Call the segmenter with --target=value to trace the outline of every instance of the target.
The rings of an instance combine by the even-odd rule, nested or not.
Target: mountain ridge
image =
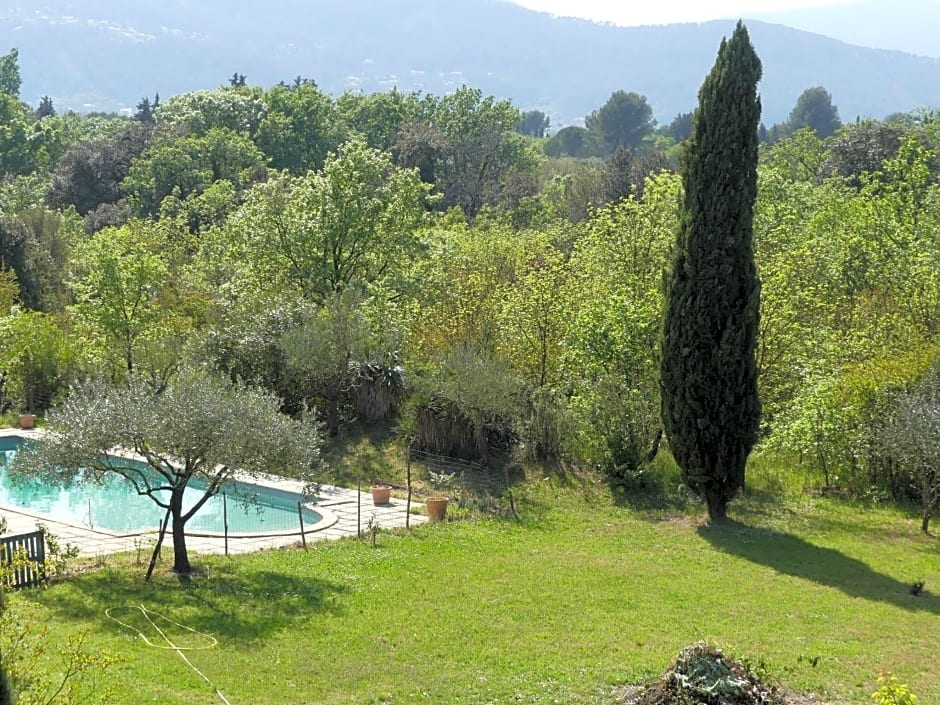
[[[556,127],[576,123],[620,88],[646,95],[660,123],[694,107],[698,89],[715,56],[722,37],[730,34],[734,21],[627,27],[554,17],[499,0],[469,0],[455,6],[441,0],[349,0],[340,7],[330,2],[303,3],[298,0],[245,0],[235,14],[220,0],[174,0],[161,5],[123,3],[118,0],[11,0],[0,14],[0,53],[15,45],[20,51],[24,99],[33,104],[48,93],[60,109],[117,110],[134,106],[142,95],[166,95],[219,86],[235,71],[246,74],[251,84],[266,86],[301,75],[315,79],[321,88],[337,96],[346,90],[399,90],[447,93],[465,83],[501,98],[510,98],[519,108],[545,110]],[[822,84],[831,94],[845,121],[940,105],[940,60],[855,46],[834,39],[757,20],[745,20],[765,69],[761,89],[765,124],[783,121],[804,89]]]
[[[755,19],[828,36],[855,45],[900,51],[918,56],[940,58],[940,37],[935,30],[940,24],[940,2],[936,0],[859,0],[848,5],[820,6],[760,13],[755,15]]]

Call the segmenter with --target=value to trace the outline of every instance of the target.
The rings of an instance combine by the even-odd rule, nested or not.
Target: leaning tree
[[[174,572],[185,576],[192,572],[185,539],[185,525],[207,501],[240,473],[251,475],[272,474],[294,477],[311,484],[321,464],[320,451],[322,442],[319,426],[312,421],[291,419],[279,412],[280,401],[273,395],[202,371],[184,371],[168,385],[155,387],[135,377],[122,387],[95,380],[75,387],[64,402],[46,416],[52,431],[32,441],[17,455],[12,472],[43,477],[61,483],[92,480],[110,475],[122,476],[166,512],[163,527],[170,521],[174,552]],[[184,504],[183,495],[188,486],[197,498]],[[145,462],[150,472],[144,472],[134,457]],[[153,557],[157,556],[163,534],[162,530]]]
[[[711,521],[726,519],[727,504],[744,484],[746,460],[756,440],[760,415],[755,354],[759,315],[759,283],[752,247],[753,208],[756,196],[760,103],[756,92],[762,66],[740,21],[730,40],[722,40],[715,65],[700,89],[692,136],[687,144],[683,165],[684,198],[674,264],[669,283],[664,329],[661,375],[663,421],[672,451],[688,486],[706,501]]]

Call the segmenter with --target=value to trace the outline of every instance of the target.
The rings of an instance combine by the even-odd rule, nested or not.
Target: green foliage
[[[896,497],[903,497],[907,492],[908,478],[898,474],[898,468],[885,454],[882,439],[885,420],[890,416],[896,399],[923,377],[936,359],[936,350],[923,348],[906,354],[877,357],[834,372],[808,368],[804,370],[804,384],[775,422],[776,427],[768,446],[799,454],[807,465],[822,474],[824,484],[849,486],[860,493],[874,486],[884,489]]]
[[[348,292],[344,295],[337,294],[325,302],[323,306],[308,313],[297,327],[290,329],[280,341],[288,362],[288,373],[302,391],[304,401],[312,407],[323,401],[326,407],[326,427],[331,436],[338,434],[343,410],[349,409],[353,402],[351,394],[357,385],[361,367],[373,356],[380,345],[379,337],[373,333],[364,315],[358,298]]]
[[[250,300],[246,302],[219,302],[211,328],[205,332],[203,343],[204,355],[211,366],[235,381],[239,380],[247,384],[267,389],[280,397],[286,413],[295,413],[303,408],[304,390],[289,373],[287,358],[281,343],[283,336],[298,325],[302,318],[302,308],[294,305],[265,306],[263,301]]]
[[[155,214],[165,199],[171,196],[181,199],[204,191],[213,184],[221,180],[229,181],[239,191],[247,187],[263,169],[265,157],[246,134],[223,127],[213,127],[202,133],[196,133],[182,138],[166,137],[157,140],[133,161],[127,176],[122,183],[122,189],[137,202],[141,214]]]
[[[405,126],[411,124],[416,118],[422,99],[418,93],[405,94],[394,88],[389,91],[372,93],[346,92],[336,100],[336,110],[348,127],[363,138],[370,147],[384,151],[391,151],[397,142],[398,137]]]
[[[648,179],[643,198],[630,197],[600,211],[590,221],[572,256],[572,279],[570,283],[574,312],[567,337],[563,369],[574,382],[573,406],[581,422],[581,442],[583,457],[600,465],[616,477],[625,478],[633,475],[653,449],[661,429],[659,383],[659,339],[663,314],[662,273],[667,267],[678,224],[677,204],[681,185],[678,176],[664,174]],[[577,296],[582,291],[592,291],[591,297]]]
[[[669,125],[664,126],[660,128],[660,132],[664,133],[678,143],[686,140],[690,138],[692,133],[693,119],[693,111],[678,113]]]
[[[879,688],[871,696],[874,701],[879,705],[915,705],[919,700],[916,696],[911,693],[907,685],[899,682],[896,676],[890,673],[881,673],[878,677]]]
[[[1,663],[0,666],[0,705],[15,705],[15,694],[5,669]]]
[[[757,188],[757,128],[760,112],[756,89],[762,68],[741,22],[729,42],[722,40],[715,66],[703,84],[684,166],[685,199],[675,261],[670,282],[664,328],[662,369],[663,419],[670,446],[689,486],[705,500],[712,520],[724,519],[727,503],[743,485],[747,457],[756,440],[760,411],[755,353],[759,316],[759,286],[752,244],[753,211]]]
[[[112,702],[115,693],[109,670],[123,660],[107,650],[94,649],[88,631],[68,635],[60,640],[51,638],[47,615],[39,607],[24,600],[8,600],[4,597],[0,609],[0,652],[2,659],[0,670],[0,705],[76,705],[89,702],[103,703]],[[56,643],[64,644],[54,656],[50,646]]]
[[[936,365],[909,391],[901,394],[894,400],[890,414],[879,430],[880,444],[895,459],[901,463],[921,501],[923,511],[921,529],[928,534],[930,519],[940,506],[940,370]]]
[[[498,101],[492,96],[484,97],[480,90],[463,86],[453,93],[439,98],[428,96],[420,103],[415,121],[400,131],[395,146],[399,165],[419,168],[423,181],[433,182],[443,196],[438,205],[442,210],[458,205],[468,218],[473,218],[486,206],[513,206],[522,197],[533,195],[535,188],[534,176],[538,157],[529,142],[514,130],[521,116],[509,101]]]
[[[538,461],[547,461],[563,459],[572,456],[575,444],[573,440],[577,430],[577,422],[570,406],[570,402],[559,389],[542,387],[532,390],[526,396],[524,413],[516,425],[519,438],[528,457]]]
[[[35,117],[39,120],[56,116],[56,112],[52,98],[47,95],[43,95],[34,113]]]
[[[416,302],[421,306],[412,322],[415,351],[411,357],[422,359],[446,359],[460,349],[472,349],[518,377],[527,389],[520,398],[512,426],[535,457],[558,457],[568,445],[569,426],[562,365],[564,342],[569,329],[571,308],[568,259],[561,247],[559,229],[512,231],[504,225],[490,224],[486,228],[434,232],[429,261],[421,268],[422,289]]]
[[[412,323],[415,345],[426,358],[441,357],[464,345],[495,355],[500,335],[501,295],[512,283],[515,271],[516,253],[524,240],[504,226],[471,230],[461,223],[458,227],[433,231],[429,236],[429,257],[417,271],[423,285],[417,294],[419,307]]]
[[[419,229],[425,221],[430,187],[421,183],[416,172],[393,167],[390,156],[366,146],[356,139],[344,145],[327,159],[322,171],[295,178],[284,173],[254,187],[214,246],[223,250],[223,257],[240,268],[238,276],[256,291],[295,292],[312,301],[321,302],[348,288],[382,286],[394,289],[409,260],[421,252]]]
[[[908,476],[878,447],[878,427],[889,414],[895,396],[909,388],[935,360],[936,313],[940,296],[935,229],[938,222],[937,189],[930,169],[935,155],[915,132],[897,141],[894,155],[882,160],[876,172],[859,177],[857,188],[835,180],[821,181],[831,156],[825,145],[803,131],[774,149],[761,172],[761,187],[755,222],[757,257],[762,279],[762,310],[759,355],[761,393],[764,400],[771,443],[800,453],[813,470],[821,472],[825,482],[850,486],[856,493],[874,491],[902,498],[912,494]]]
[[[13,95],[0,91],[0,177],[29,173],[35,167],[37,143],[33,138],[35,133],[28,106],[22,103]]]
[[[831,155],[826,164],[829,173],[845,179],[853,186],[860,186],[862,174],[879,171],[884,161],[896,154],[904,131],[903,127],[897,124],[867,120],[862,122],[846,125],[836,133],[830,143]]]
[[[763,181],[765,175],[772,172],[789,182],[811,181],[815,183],[823,180],[827,169],[826,161],[830,154],[825,142],[810,129],[804,127],[775,143],[772,147],[762,154],[760,176]],[[759,191],[759,200],[764,194],[763,182]]]
[[[508,448],[516,439],[522,393],[521,385],[508,369],[498,361],[468,347],[462,347],[441,358],[432,361],[433,366],[426,375],[415,380],[416,391],[405,414],[405,432],[414,439],[418,448],[442,455],[470,460],[478,460]]]
[[[169,268],[164,253],[166,249],[155,229],[140,221],[134,221],[118,229],[104,229],[80,245],[75,254],[74,278],[71,284],[76,300],[75,309],[81,319],[102,343],[102,356],[114,360],[119,371],[122,367],[126,374],[133,373],[148,341],[152,341],[167,330],[167,313],[161,305],[161,294],[166,285]]]
[[[570,305],[564,290],[570,274],[565,255],[550,244],[533,239],[532,243],[519,248],[512,283],[501,295],[501,310],[498,315],[501,354],[534,386],[540,388],[560,383],[559,376],[563,341],[569,326],[568,314]]]
[[[28,308],[49,311],[62,311],[68,298],[64,279],[68,256],[72,245],[81,236],[82,222],[73,211],[57,212],[40,205],[27,205],[21,202],[24,207],[5,217],[0,216],[0,250],[4,263],[15,271],[19,286],[18,299]]]
[[[63,208],[72,205],[82,217],[103,204],[117,203],[122,197],[121,184],[128,174],[133,160],[144,151],[151,139],[151,128],[136,122],[131,122],[122,126],[121,131],[114,135],[100,136],[96,135],[77,140],[66,148],[56,163],[50,200],[53,205]]]
[[[337,114],[337,108],[328,95],[322,92],[313,84],[306,83],[296,86],[276,86],[265,93],[264,100],[266,112],[259,125],[256,141],[274,168],[288,170],[297,175],[303,175],[307,170],[321,170],[329,153],[335,151],[345,139],[345,132]]]
[[[184,200],[174,195],[167,196],[161,204],[159,218],[165,220],[174,220],[182,224],[192,233],[202,233],[212,228],[223,227],[227,219],[236,209],[240,201],[240,194],[235,184],[228,180],[217,180],[201,192],[188,195]]]
[[[786,126],[788,132],[792,133],[803,128],[807,128],[813,131],[819,138],[824,139],[834,134],[842,125],[837,109],[832,103],[832,96],[821,86],[816,86],[805,90],[798,99],[788,118]]]
[[[18,62],[18,49],[14,47],[11,51],[4,55],[0,55],[0,93],[5,94],[13,98],[18,98],[21,85],[22,82]]]
[[[78,558],[80,550],[78,546],[67,542],[63,545],[61,538],[56,534],[49,530],[48,526],[38,521],[35,528],[43,533],[46,551],[46,558],[40,568],[44,581],[64,575],[73,561]]]
[[[6,372],[4,380],[4,394],[8,403],[12,403],[19,410],[30,413],[41,412],[47,409],[67,387],[79,368],[80,357],[76,346],[66,336],[55,317],[42,313],[15,310],[8,315],[0,318],[0,368]]]
[[[587,129],[579,126],[569,126],[563,128],[546,141],[544,148],[545,154],[551,157],[572,157],[576,158],[588,156],[591,149],[590,133]]]
[[[619,147],[638,148],[655,127],[655,121],[652,116],[652,110],[645,97],[633,92],[628,93],[622,90],[614,92],[602,107],[587,116],[585,124],[587,129],[597,141],[606,155],[612,153]]]
[[[550,121],[549,117],[539,110],[531,110],[523,113],[516,130],[521,134],[539,138],[544,138],[550,127]]]

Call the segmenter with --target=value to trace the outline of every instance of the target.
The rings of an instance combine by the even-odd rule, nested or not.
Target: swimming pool
[[[137,494],[132,484],[117,476],[108,476],[104,482],[77,482],[68,486],[54,486],[35,480],[11,477],[5,468],[25,440],[18,436],[0,437],[0,505],[14,506],[68,523],[119,532],[156,529],[166,513],[148,497]],[[255,534],[300,533],[298,502],[307,501],[299,494],[264,486],[232,481],[222,492],[211,498],[186,524],[187,533],[202,532],[225,532],[224,519],[226,512],[229,534]],[[193,480],[184,494],[184,512],[201,497],[206,484]],[[310,529],[323,518],[319,513],[305,505],[301,509],[305,529]]]

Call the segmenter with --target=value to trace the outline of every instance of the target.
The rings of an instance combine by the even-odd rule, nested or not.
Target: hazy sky
[[[801,8],[851,4],[852,0],[655,0],[651,2],[626,2],[622,0],[511,0],[525,7],[564,16],[571,16],[626,25],[661,24],[680,22],[700,22],[714,19],[748,17],[754,17],[762,13]]]

